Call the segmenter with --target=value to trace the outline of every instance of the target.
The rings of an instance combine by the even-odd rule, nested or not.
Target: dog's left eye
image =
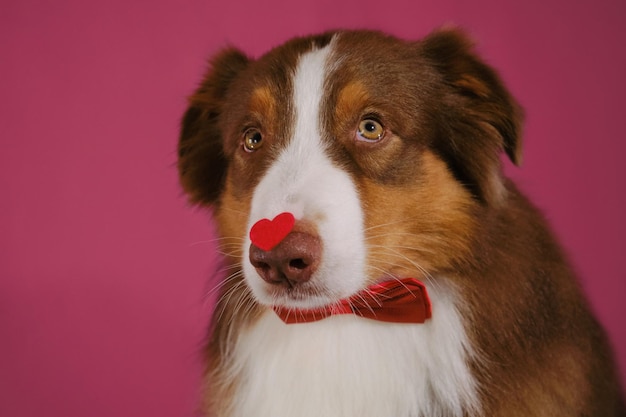
[[[249,129],[244,133],[243,144],[244,150],[248,152],[253,152],[259,149],[263,144],[263,140],[261,132],[255,129]]]
[[[357,131],[357,138],[369,142],[376,142],[382,139],[384,135],[385,131],[382,125],[376,120],[367,118],[362,120],[359,124]]]

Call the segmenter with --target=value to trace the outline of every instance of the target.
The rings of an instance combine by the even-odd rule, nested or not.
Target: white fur
[[[229,417],[462,417],[463,410],[478,411],[477,388],[466,362],[472,354],[464,328],[454,290],[443,285],[428,288],[433,304],[433,317],[422,325],[384,323],[349,315],[337,316],[313,323],[286,325],[269,309],[262,317],[238,336],[227,374],[238,382]],[[263,281],[249,263],[244,262],[245,279],[259,302],[266,305],[279,304],[290,307],[312,307],[326,304],[351,295],[366,286],[363,214],[357,190],[350,176],[332,163],[324,146],[320,129],[320,106],[333,43],[326,47],[303,55],[294,76],[294,103],[296,118],[293,138],[267,172],[253,195],[249,227],[261,218],[271,218],[284,211],[292,212],[297,219],[306,219],[315,223],[323,243],[323,261],[312,279],[323,290],[320,296],[304,301],[272,296],[269,285]],[[249,239],[244,244],[244,260],[248,257]]]
[[[325,305],[351,295],[363,287],[365,282],[365,250],[362,212],[357,191],[349,175],[334,165],[327,154],[320,129],[320,107],[326,72],[326,61],[333,43],[327,47],[304,54],[301,58],[294,77],[294,105],[296,113],[296,121],[293,137],[258,185],[254,193],[248,227],[263,218],[272,218],[282,212],[292,212],[298,220],[309,220],[315,224],[323,245],[322,261],[311,280],[320,290],[320,296],[299,300],[282,297],[276,298],[270,294],[271,285],[264,282],[249,263],[244,262],[244,273],[247,282],[259,302],[266,305],[277,304],[289,307],[308,308]],[[244,259],[248,258],[250,242],[248,238],[244,243]]]
[[[471,352],[452,290],[429,288],[434,308],[432,319],[420,325],[383,323],[351,315],[335,316],[318,322],[286,325],[272,311],[268,311],[255,325],[240,336],[230,371],[240,382],[230,416],[281,417],[461,417],[464,409],[479,410],[475,382],[465,362]]]

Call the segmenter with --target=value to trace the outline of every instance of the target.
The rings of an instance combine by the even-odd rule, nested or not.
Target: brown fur
[[[466,326],[478,355],[472,367],[478,381],[484,416],[626,417],[619,384],[606,337],[590,311],[563,254],[540,214],[501,173],[499,155],[503,150],[514,163],[521,161],[521,111],[494,71],[475,56],[467,39],[458,31],[442,31],[417,42],[406,42],[371,32],[345,32],[339,39],[334,52],[343,57],[342,66],[333,79],[323,122],[334,161],[353,175],[364,209],[370,278],[375,279],[381,272],[436,281],[442,275],[452,282],[464,299]],[[241,252],[237,246],[246,234],[247,216],[254,187],[289,136],[293,110],[286,106],[290,75],[301,52],[330,41],[330,34],[294,40],[254,62],[235,50],[227,50],[212,61],[212,67],[192,98],[184,118],[179,150],[181,182],[193,202],[213,206],[220,234],[225,240],[226,261],[233,274],[224,284],[213,320],[208,352],[208,382],[212,397],[219,400],[208,408],[220,408],[219,399],[233,395],[234,386],[222,384],[220,375],[228,361],[232,339],[241,327],[252,324],[262,308],[256,305],[240,274]],[[385,146],[356,145],[352,139],[360,117],[374,112],[384,120],[388,133]],[[254,159],[240,151],[242,133],[250,127],[263,129],[265,144]]]

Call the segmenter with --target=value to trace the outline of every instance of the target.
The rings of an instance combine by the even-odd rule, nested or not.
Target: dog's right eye
[[[372,118],[364,118],[359,124],[357,131],[357,139],[362,140],[368,142],[378,142],[383,138],[385,131],[381,123],[376,120]]]
[[[248,152],[253,152],[259,149],[263,144],[263,140],[261,132],[256,129],[249,129],[244,133],[243,144],[244,150]]]

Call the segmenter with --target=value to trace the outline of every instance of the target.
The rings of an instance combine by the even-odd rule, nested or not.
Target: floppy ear
[[[444,30],[432,34],[422,41],[423,53],[446,83],[446,92],[443,97],[445,110],[439,117],[441,128],[435,146],[447,162],[458,179],[471,189],[478,198],[487,203],[496,203],[505,195],[499,155],[504,150],[512,162],[517,165],[521,162],[521,136],[522,110],[506,89],[495,71],[479,59],[472,50],[472,44],[464,34],[456,30]]]
[[[200,86],[189,99],[189,106],[182,119],[180,137],[178,147],[178,167],[181,183],[184,189],[188,194],[191,202],[201,204],[210,204],[215,203],[223,183],[227,167],[227,161],[223,152],[222,136],[218,121],[223,111],[225,97],[232,82],[247,65],[249,61],[247,57],[236,49],[228,49],[223,51],[211,60],[211,65]]]

